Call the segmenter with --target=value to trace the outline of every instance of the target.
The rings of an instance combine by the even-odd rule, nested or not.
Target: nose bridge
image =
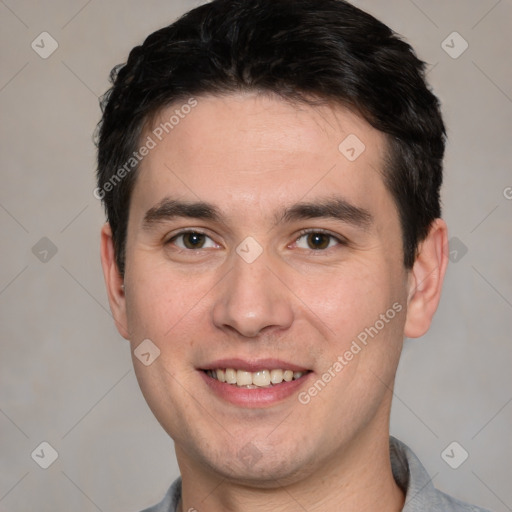
[[[290,326],[293,319],[292,305],[285,287],[273,274],[277,269],[271,270],[272,261],[263,250],[256,256],[250,240],[247,245],[241,243],[233,257],[233,266],[223,283],[215,302],[213,310],[213,320],[216,326],[224,329],[231,327],[246,337],[253,337],[258,335],[262,330],[270,327],[279,328],[286,328]]]

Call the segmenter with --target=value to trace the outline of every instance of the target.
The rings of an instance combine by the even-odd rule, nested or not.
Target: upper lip
[[[271,370],[275,369],[290,370],[297,372],[304,372],[310,370],[302,366],[281,360],[270,358],[247,360],[236,358],[224,358],[212,362],[199,367],[202,370],[211,370],[231,368],[234,369],[251,372],[256,372],[262,370]]]

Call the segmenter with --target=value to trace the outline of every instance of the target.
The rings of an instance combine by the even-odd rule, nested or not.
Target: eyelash
[[[301,230],[296,238],[294,239],[293,244],[297,243],[301,238],[310,234],[321,234],[329,237],[337,242],[339,246],[344,246],[348,245],[348,240],[339,235],[335,235],[323,229],[310,229]],[[164,245],[168,245],[172,243],[180,237],[193,233],[203,235],[213,240],[207,233],[198,229],[186,229],[188,230],[181,231],[172,236]],[[310,252],[315,253],[322,253],[334,248],[335,247],[329,247],[325,249],[309,249]],[[184,252],[197,252],[202,249],[184,249],[180,247],[177,247],[178,250]]]
[[[295,239],[294,244],[304,236],[311,234],[321,234],[329,237],[337,242],[339,246],[344,246],[348,245],[348,240],[340,235],[335,235],[330,232],[326,230],[320,229],[309,229],[305,229],[299,232],[299,236]],[[321,250],[316,249],[310,249],[309,248],[310,252],[319,253],[328,251],[329,249],[333,249],[334,247],[329,248]]]
[[[188,234],[196,234],[203,235],[209,238],[213,241],[213,240],[208,234],[203,231],[199,229],[188,229],[179,232],[172,236],[169,240],[165,242],[165,245],[171,245],[175,240]],[[184,249],[180,247],[177,247],[177,250],[184,252],[197,252],[201,249]]]

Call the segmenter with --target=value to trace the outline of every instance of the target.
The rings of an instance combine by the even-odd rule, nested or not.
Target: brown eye
[[[191,249],[202,248],[204,244],[205,240],[205,235],[198,233],[191,232],[183,235],[183,241],[186,248]]]
[[[322,233],[309,233],[307,236],[307,243],[309,248],[315,250],[320,250],[328,248],[332,237],[329,235]]]
[[[300,249],[318,251],[323,251],[342,245],[346,245],[346,241],[343,237],[334,235],[326,232],[310,230],[308,231],[303,231],[301,235],[295,242],[295,246]]]
[[[187,231],[179,234],[170,239],[168,243],[175,245],[180,249],[193,250],[210,248],[214,248],[218,247],[213,241],[210,237],[203,233],[194,231]]]

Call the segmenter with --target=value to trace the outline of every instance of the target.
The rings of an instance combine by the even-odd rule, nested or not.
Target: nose
[[[293,313],[291,297],[291,293],[282,281],[276,277],[278,269],[269,267],[269,261],[264,252],[256,261],[248,263],[236,254],[234,256],[234,267],[219,284],[218,293],[213,308],[213,322],[219,328],[224,330],[235,331],[240,335],[250,338],[256,337],[263,332],[276,331],[290,327],[293,321]]]

